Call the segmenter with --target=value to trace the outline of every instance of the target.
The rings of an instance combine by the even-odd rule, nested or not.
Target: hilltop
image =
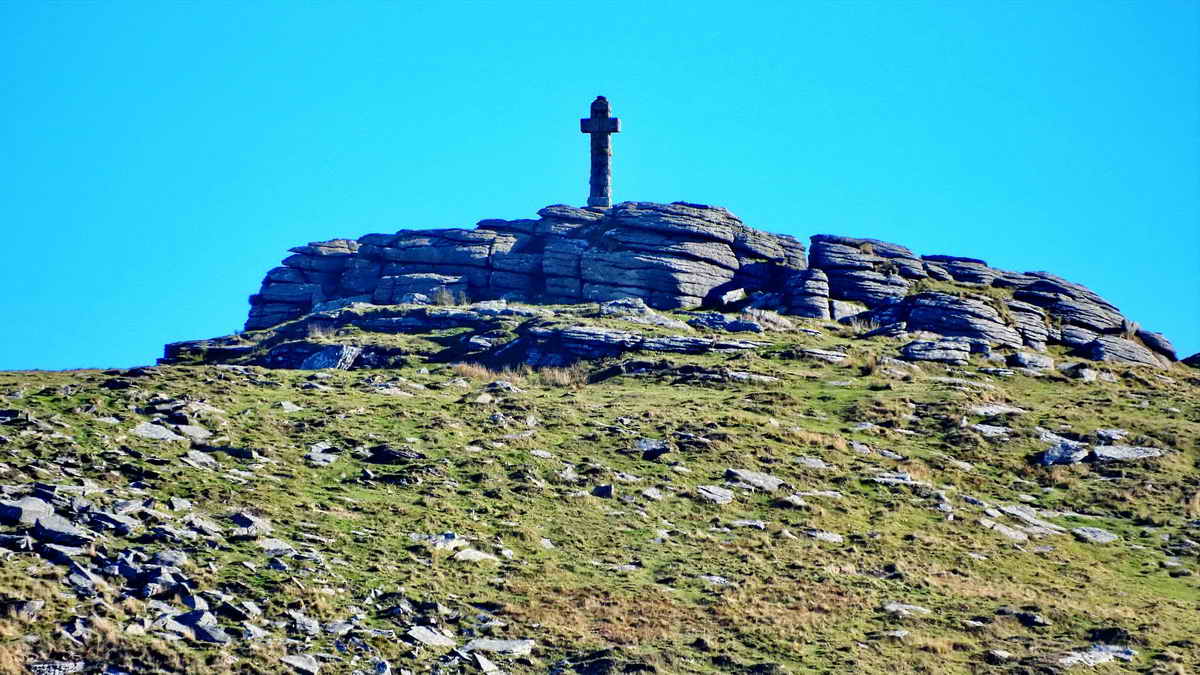
[[[167,346],[161,365],[126,370],[0,373],[0,601],[0,670],[7,672],[601,673],[998,672],[1188,672],[1199,663],[1200,374],[1176,359],[1167,339],[1140,327],[1090,290],[1046,273],[1006,273],[974,258],[916,255],[902,245],[817,234],[809,245],[747,227],[726,210],[694,204],[625,203],[606,210],[550,206],[533,221],[483,221],[475,230],[414,230],[299,246],[252,297],[246,332]]]

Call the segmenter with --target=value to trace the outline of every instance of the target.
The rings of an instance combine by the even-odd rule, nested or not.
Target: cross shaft
[[[591,162],[590,191],[587,205],[606,208],[611,206],[611,133],[620,133],[620,120],[609,116],[610,111],[607,99],[603,96],[598,96],[591,104],[591,116],[580,120],[581,133],[591,134]]]

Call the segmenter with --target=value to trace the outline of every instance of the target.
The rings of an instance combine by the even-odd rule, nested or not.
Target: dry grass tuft
[[[480,364],[464,362],[455,364],[452,369],[455,374],[468,379],[484,381],[506,380],[518,386],[524,384],[525,378],[525,373],[521,371],[514,371],[509,369],[499,370],[494,370]]]
[[[552,387],[571,388],[577,388],[587,383],[587,370],[580,364],[567,367],[545,368],[535,371],[534,375],[541,384]]]

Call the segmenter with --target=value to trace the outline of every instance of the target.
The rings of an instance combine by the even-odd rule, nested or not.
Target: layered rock
[[[821,234],[812,237],[809,268],[793,275],[785,286],[785,312],[808,317],[880,323],[879,333],[894,335],[906,332],[925,332],[966,339],[981,347],[1030,347],[1040,352],[1050,344],[1066,345],[1085,358],[1162,367],[1177,359],[1173,345],[1161,335],[1144,330],[1124,317],[1117,308],[1086,287],[1043,272],[1017,273],[993,268],[981,259],[941,255],[917,256],[907,248],[882,241]],[[927,291],[947,284],[954,287],[953,293]]]
[[[368,299],[380,305],[412,301],[412,295],[460,294],[476,299],[502,298],[553,303],[570,303],[638,297],[654,308],[665,309],[702,305],[730,290],[763,291],[781,287],[790,274],[805,267],[805,247],[792,237],[752,230],[724,208],[679,202],[671,204],[626,202],[607,209],[582,209],[560,205],[543,208],[535,220],[484,220],[475,230],[457,229],[402,231],[391,235],[369,234],[356,241],[336,240],[293,249],[294,254],[268,274],[259,293],[251,297],[252,308],[246,330],[262,329],[301,316],[325,301],[337,299]]]
[[[570,304],[636,298],[655,309],[755,307],[808,318],[877,324],[879,334],[927,333],[965,340],[977,353],[997,348],[1044,350],[1049,344],[1065,345],[1087,359],[1165,366],[1177,359],[1170,341],[1127,320],[1117,308],[1087,288],[1043,272],[1018,273],[992,268],[982,259],[942,255],[919,256],[904,246],[878,240],[821,234],[811,237],[810,261],[796,238],[753,230],[724,208],[689,203],[625,202],[606,209],[555,205],[540,209],[536,219],[480,221],[475,229],[404,230],[393,234],[368,234],[355,241],[340,239],[299,247],[264,279],[260,292],[252,297],[247,331],[272,327],[312,312],[361,301],[382,305],[460,303],[464,300],[508,299],[525,302]],[[237,351],[238,346],[213,344],[208,349]],[[569,350],[569,336],[554,343]]]

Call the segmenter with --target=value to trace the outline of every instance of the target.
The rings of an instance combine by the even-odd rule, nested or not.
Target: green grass
[[[7,403],[59,427],[65,438],[0,430],[4,483],[93,481],[117,497],[130,496],[122,463],[155,471],[145,496],[187,498],[215,520],[237,508],[251,508],[275,523],[275,536],[321,553],[328,566],[296,562],[290,572],[270,571],[254,541],[188,548],[201,588],[220,588],[260,603],[271,621],[296,608],[325,621],[346,618],[375,588],[438,602],[473,618],[473,603],[495,603],[505,624],[498,636],[538,640],[527,663],[497,657],[510,672],[545,672],[559,659],[606,647],[665,672],[717,673],[761,663],[778,663],[789,672],[974,672],[987,648],[1008,649],[1032,670],[1039,661],[1086,645],[1088,629],[1119,625],[1135,635],[1139,657],[1129,668],[1167,671],[1196,657],[1183,642],[1200,630],[1198,577],[1168,577],[1160,535],[1197,538],[1188,502],[1199,489],[1200,405],[1195,376],[1176,368],[1170,382],[1134,376],[1088,385],[1057,377],[979,378],[997,389],[968,393],[930,381],[948,369],[927,365],[903,380],[861,371],[858,359],[844,366],[758,354],[672,357],[675,362],[720,365],[783,378],[775,385],[677,385],[668,378],[622,377],[587,386],[555,386],[533,374],[510,373],[524,391],[483,406],[470,401],[487,379],[473,379],[471,388],[416,389],[404,399],[370,392],[367,377],[439,385],[457,376],[452,366],[422,362],[437,344],[426,336],[385,336],[414,354],[413,364],[393,371],[331,372],[323,390],[301,389],[312,373],[198,366],[159,368],[131,389],[112,391],[98,385],[111,377],[97,371],[0,373],[0,394],[24,393]],[[0,619],[0,666],[34,656],[81,654],[194,672],[275,672],[286,646],[279,631],[261,645],[215,649],[123,633],[141,602],[109,595],[102,611],[60,591],[61,570],[23,553],[0,559],[0,587],[46,598],[44,617],[31,625]],[[268,460],[260,465],[217,453],[223,473],[191,469],[175,460],[188,448],[127,435],[155,395],[206,401],[226,411],[201,423],[228,438],[220,444],[253,449]],[[1082,434],[1110,426],[1130,429],[1131,439],[1178,451],[1126,470],[1030,466],[1027,456],[1042,448],[1034,428],[1064,426]],[[1049,518],[1065,527],[1100,525],[1123,539],[1100,547],[1061,535],[1017,545],[975,523],[983,512],[961,500],[967,494],[994,504],[1018,503],[1021,493],[1039,497],[1034,506],[1089,515]],[[696,486],[721,484],[726,467],[768,471],[800,490],[839,490],[843,500],[809,497],[807,509],[774,506],[776,495],[744,494],[722,508],[695,500]],[[512,549],[513,559],[475,566],[415,546],[407,534],[445,531],[469,537],[482,550]],[[1006,442],[983,441],[958,428],[970,404],[1001,399],[1031,411],[1004,421],[1014,432]],[[894,350],[889,340],[856,340],[838,331],[823,337],[771,334],[778,346],[849,347],[856,359]],[[381,443],[411,446],[428,456],[405,467],[369,467],[353,451]],[[93,613],[112,627],[101,641],[79,648],[55,633],[57,623]],[[672,440],[679,431],[708,439],[647,463],[629,450],[637,436]],[[389,638],[363,638],[397,667],[426,672],[433,657]],[[928,490],[864,481],[879,470],[909,472],[945,494],[956,509],[953,521],[933,508],[939,500]],[[994,613],[1003,606],[1036,606],[1054,625],[1032,630]],[[330,468],[309,468],[302,459],[309,443],[329,440],[345,452]],[[880,610],[890,600],[922,605],[934,614],[899,622]],[[421,480],[405,486],[360,481],[364,467]],[[857,454],[849,439],[900,453],[902,461]],[[506,439],[529,414],[540,420],[532,438]],[[404,626],[367,611],[362,626],[403,631]],[[811,528],[843,534],[842,544],[821,543],[802,534]],[[618,499],[602,500],[585,494],[600,483],[615,483]],[[793,462],[797,455],[819,456],[833,467],[816,471]],[[737,519],[764,519],[767,530],[723,529]],[[323,635],[301,651],[336,653],[332,638]],[[575,485],[557,476],[565,461],[583,478]],[[897,426],[872,431],[852,430],[862,419]],[[715,588],[699,575],[722,575],[737,585]],[[667,495],[657,503],[637,496],[650,485]],[[140,545],[115,536],[103,542],[110,550]],[[488,419],[497,411],[517,422],[501,429]],[[876,636],[898,627],[911,631],[902,641]],[[229,479],[229,468],[254,472],[244,484]],[[352,331],[319,338],[340,341],[364,337]],[[286,399],[304,407],[293,414],[276,407]],[[622,329],[653,334],[654,329],[621,322]],[[96,420],[109,414],[124,418],[115,427]],[[306,544],[303,534],[316,534],[332,542]],[[349,665],[328,664],[323,672],[350,672]],[[972,463],[971,471],[955,467],[947,457]],[[638,476],[637,484],[620,483],[619,473]],[[981,629],[964,622],[988,617]]]

